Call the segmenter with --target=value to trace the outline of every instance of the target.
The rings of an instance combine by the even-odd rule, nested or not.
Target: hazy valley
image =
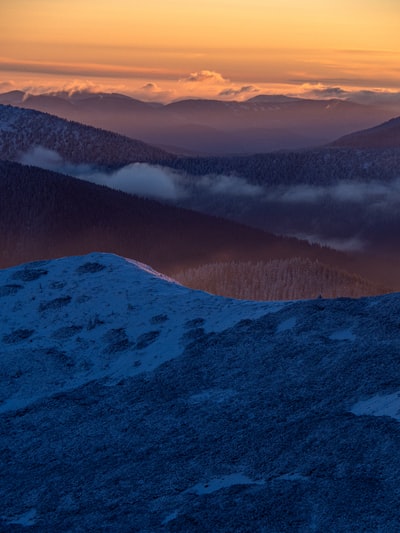
[[[400,287],[398,238],[400,225],[399,204],[399,178],[400,154],[396,133],[400,128],[398,121],[392,120],[372,130],[342,138],[329,145],[316,149],[277,152],[243,156],[199,157],[171,154],[140,141],[31,110],[0,105],[0,158],[24,164],[25,168],[3,163],[3,175],[9,174],[8,181],[3,179],[3,246],[2,259],[4,266],[20,261],[83,253],[97,250],[114,252],[141,260],[169,274],[215,262],[306,258],[361,277],[374,285],[388,290]],[[80,178],[80,182],[63,180],[36,170],[32,166]],[[379,147],[363,140],[371,134],[380,139]],[[89,186],[88,181],[108,188],[102,190]],[[244,224],[247,228],[228,223],[227,219]],[[42,185],[33,185],[30,174]],[[206,218],[202,213],[223,218]],[[124,195],[109,188],[129,193]],[[27,197],[24,190],[32,190]],[[322,245],[310,246],[307,242]]]

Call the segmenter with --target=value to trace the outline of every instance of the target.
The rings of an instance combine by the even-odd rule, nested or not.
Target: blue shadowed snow
[[[400,399],[400,297],[396,294],[377,298],[298,301],[279,303],[234,301],[187,289],[143,265],[113,255],[91,255],[23,265],[0,272],[0,489],[2,497],[0,531],[60,531],[175,532],[394,531],[400,530],[400,513],[397,499],[400,470]]]

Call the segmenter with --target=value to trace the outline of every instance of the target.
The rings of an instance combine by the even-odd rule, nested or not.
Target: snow
[[[310,300],[279,303],[234,301],[187,289],[146,266],[113,255],[100,254],[34,263],[0,271],[0,452],[2,510],[0,514],[0,531],[15,531],[27,526],[36,531],[216,531],[398,531],[400,513],[393,503],[400,475],[399,445],[400,375],[398,360],[400,341],[400,298],[397,294],[367,299]]]
[[[334,332],[328,337],[332,340],[346,341],[346,340],[350,341],[354,341],[356,338],[351,329],[345,329]]]
[[[35,509],[30,509],[30,510],[23,514],[17,517],[7,518],[9,517],[3,517],[4,520],[10,525],[20,525],[24,527],[28,527],[32,526],[36,524],[36,519],[35,521],[36,514],[37,514]]]
[[[382,395],[379,394],[366,400],[362,400],[353,405],[350,411],[357,416],[363,416],[363,415],[380,417],[381,416],[385,416],[393,418],[400,421],[400,392],[395,392],[394,394]]]
[[[163,520],[162,524],[165,525],[174,520],[179,516],[179,511],[176,510],[171,513]]]
[[[217,491],[222,489],[229,488],[236,485],[263,485],[266,483],[264,481],[260,480],[255,481],[240,473],[236,473],[228,475],[219,478],[215,478],[205,483],[199,483],[187,490],[198,495],[210,494]]]
[[[5,352],[0,367],[8,379],[0,395],[0,413],[23,408],[40,399],[71,390],[97,379],[113,382],[151,370],[180,355],[188,344],[198,335],[222,331],[245,318],[255,318],[278,311],[284,303],[247,302],[215,297],[206,293],[190,290],[141,263],[107,254],[96,253],[83,257],[66,258],[46,263],[38,262],[0,272],[1,309],[0,314],[0,338],[3,338]],[[104,346],[99,354],[99,341]],[[107,284],[102,280],[107,273]]]
[[[232,400],[230,399],[238,393],[234,390],[230,389],[209,389],[197,394],[191,396],[188,400],[189,403],[196,404],[211,402],[214,403],[221,403]]]
[[[293,329],[296,325],[297,319],[294,317],[292,317],[288,319],[279,324],[278,328],[277,329],[277,333],[279,333]]]
[[[293,473],[289,474],[284,474],[280,476],[277,478],[278,480],[291,481],[306,481],[309,479],[308,477],[298,473]]]

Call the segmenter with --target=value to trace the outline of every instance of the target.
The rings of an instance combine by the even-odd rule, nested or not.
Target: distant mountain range
[[[164,165],[191,176],[218,175],[225,174],[239,176],[254,184],[270,186],[304,184],[331,184],[341,180],[354,181],[371,181],[375,180],[388,181],[397,177],[400,160],[400,153],[396,148],[396,131],[399,127],[399,119],[394,119],[370,130],[366,130],[338,140],[331,145],[311,150],[303,150],[288,152],[278,152],[245,156],[213,157],[178,156],[143,142],[105,130],[84,125],[77,122],[62,119],[50,114],[12,106],[0,104],[0,159],[20,161],[23,155],[38,146],[55,152],[68,163],[85,164],[106,168],[119,168],[132,163],[139,162]],[[368,146],[359,145],[362,151],[353,150],[350,143],[346,144],[346,139],[368,138],[372,134],[376,139],[375,143],[383,150],[368,150]]]
[[[259,95],[244,102],[192,99],[179,101],[168,104],[147,103],[119,94],[95,94],[85,92],[70,94],[64,92],[49,94],[33,95],[19,91],[0,94],[0,103],[39,110],[94,126],[106,129],[153,144],[165,146],[174,152],[208,154],[254,153],[282,149],[303,148],[327,143],[344,134],[367,127],[391,118],[391,112],[387,109],[335,99],[327,100],[314,100],[275,95]]]

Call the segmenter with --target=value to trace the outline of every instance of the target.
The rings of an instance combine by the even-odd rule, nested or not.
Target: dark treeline
[[[292,258],[294,259],[274,260],[267,262],[245,262],[213,263],[182,271],[176,274],[175,278],[186,286],[199,289],[222,296],[248,300],[283,300],[316,298],[321,295],[325,298],[354,297],[382,294],[388,290],[384,287],[376,285],[360,277],[342,270],[333,268],[318,261],[312,261],[308,259]]]
[[[161,160],[168,161],[174,160],[175,156],[171,155],[164,151],[140,141],[129,138],[119,134],[69,121],[45,113],[8,106],[0,105],[0,121],[7,125],[0,129],[0,159],[7,160],[19,160],[22,155],[37,145],[55,151],[67,161],[74,163],[82,163],[106,167],[120,167],[135,162],[143,162],[154,163]]]
[[[269,260],[273,258],[304,257],[317,258],[331,264],[348,265],[348,257],[317,245],[312,246],[295,239],[284,238],[228,221],[141,198],[41,169],[2,161],[0,165],[0,265],[4,267],[27,261],[71,255],[77,255],[96,251],[111,252],[142,261],[166,273],[215,261],[246,260]]]
[[[344,148],[323,148],[314,150],[287,152],[277,152],[247,156],[215,157],[188,157],[162,161],[160,163],[193,176],[214,175],[225,174],[239,176],[255,184],[272,186],[302,184],[324,185],[336,183],[343,180],[354,181],[389,181],[398,177],[400,165],[400,149],[365,149],[355,150]]]

